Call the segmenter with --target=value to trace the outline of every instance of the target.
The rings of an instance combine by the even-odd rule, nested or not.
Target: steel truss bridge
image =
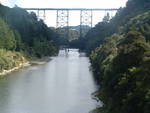
[[[46,13],[44,12],[49,11],[56,11],[56,28],[61,28],[65,27],[66,28],[68,32],[67,35],[69,34],[69,15],[70,11],[79,11],[80,13],[80,37],[84,36],[83,35],[83,31],[85,34],[86,29],[87,30],[86,26],[87,26],[89,30],[89,26],[91,29],[93,25],[93,12],[96,11],[111,12],[119,10],[116,8],[23,8],[24,10],[36,12],[34,11],[38,12],[36,13],[38,18],[42,18],[44,21],[46,17]],[[85,27],[82,27],[83,26]]]

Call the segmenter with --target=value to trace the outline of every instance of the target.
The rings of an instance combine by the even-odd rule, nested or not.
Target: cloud
[[[19,5],[21,7],[44,7],[59,8],[78,8],[82,7],[87,8],[100,8],[98,7],[105,8],[116,7],[125,6],[125,2],[128,0],[17,0],[17,5]],[[11,1],[15,1],[16,3],[16,0],[8,0]]]
[[[4,5],[11,7],[13,7],[17,2],[17,0],[0,0],[0,2]]]

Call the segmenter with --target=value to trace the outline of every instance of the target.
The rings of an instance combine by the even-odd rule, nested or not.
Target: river
[[[96,102],[92,98],[91,94],[96,90],[96,86],[93,79],[92,73],[89,68],[90,66],[89,60],[83,53],[79,53],[77,49],[70,49],[69,53],[64,51],[65,50],[60,50],[58,57],[52,57],[52,60],[47,63],[43,65],[37,65],[31,66],[25,69],[22,69],[16,72],[14,72],[4,78],[0,79],[0,113],[87,113],[96,107]]]

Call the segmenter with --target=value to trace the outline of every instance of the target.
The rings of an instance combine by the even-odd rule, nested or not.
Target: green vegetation
[[[16,48],[16,44],[15,35],[13,31],[14,30],[11,30],[9,26],[0,18],[0,48],[4,48],[8,50],[15,50]]]
[[[19,37],[16,36],[18,36],[17,32],[14,32],[9,26],[9,25],[4,22],[2,18],[0,18],[0,72],[3,72],[3,70],[8,70],[14,67],[20,66],[19,65],[27,62],[26,60],[21,53],[17,52],[15,52],[16,49],[18,45],[19,40],[17,40],[15,39]]]
[[[6,7],[0,4],[0,71],[13,68],[14,67],[25,61],[28,61],[24,59],[40,58],[45,56],[49,56],[56,55],[58,50],[57,41],[56,42],[57,35],[53,30],[49,29],[43,21],[38,19],[35,14],[34,12],[29,13],[19,7],[11,8]]]
[[[59,44],[57,45],[66,46],[70,48],[79,48],[80,44],[81,45],[80,43],[82,39],[80,35],[80,28],[82,28],[82,36],[83,38],[90,29],[90,27],[86,25],[81,25],[83,26],[78,25],[80,26],[71,26],[59,28],[55,29],[56,28],[51,28],[56,32],[57,32],[58,35],[57,38],[54,38],[58,40],[56,42]]]
[[[2,49],[0,49],[0,72],[3,72],[5,70],[9,70],[15,67],[18,67],[24,64],[25,63],[27,63],[27,61],[23,56],[22,54],[18,52],[14,52]]]
[[[150,50],[150,0],[129,0],[125,8],[120,8],[115,17],[111,19],[109,18],[109,14],[104,17],[103,21],[99,23],[93,28],[89,31],[85,37],[81,37],[77,40],[75,40],[69,43],[71,47],[78,47],[86,51],[90,57],[94,73],[95,79],[100,87],[98,91],[94,94],[103,102],[103,106],[98,108],[92,112],[97,113],[150,113]],[[49,28],[46,26],[42,20],[38,20],[35,14],[33,13],[30,14],[20,8],[16,7],[11,9],[0,5],[0,60],[0,71],[3,71],[5,69],[9,69],[20,64],[21,63],[26,61],[23,56],[34,57],[38,57],[49,56],[53,55],[57,53],[57,44],[63,44],[68,45],[68,39],[66,40],[64,35],[61,41],[59,35],[57,35],[55,29]],[[77,35],[77,33],[72,32],[73,35]],[[71,38],[70,40],[75,38]]]
[[[104,113],[148,113],[149,109],[150,105],[149,107],[150,98],[148,97],[148,93],[150,89],[150,83],[149,85],[150,79],[149,80],[150,66],[150,47],[149,43],[146,42],[145,37],[138,32],[134,31],[131,31],[126,34],[122,35],[118,35],[116,34],[110,37],[101,47],[96,49],[91,55],[91,60],[96,79],[99,85],[101,86],[99,91],[98,91],[97,95],[99,99],[103,101],[104,105],[102,108]]]
[[[119,33],[119,31],[123,28],[120,26],[123,26],[132,18],[139,14],[141,14],[149,10],[150,10],[150,4],[149,0],[129,0],[125,8],[120,8],[117,13],[116,16],[111,19],[110,18],[109,14],[108,14],[104,17],[102,22],[100,22],[86,34],[86,36],[79,40],[75,42],[76,47],[80,47],[79,48],[84,50],[89,54],[101,44],[102,44],[106,41],[104,41],[105,38],[110,36],[115,33]],[[82,45],[81,47],[79,46]]]
[[[96,109],[92,113],[149,113],[150,103],[150,0],[129,0],[125,8],[119,10],[115,17],[107,22],[102,22],[95,26],[88,34],[85,38],[91,46],[86,46],[87,42],[83,43],[85,44],[84,49],[89,53],[91,53],[90,56],[91,61],[95,78],[100,87],[98,91],[94,94],[103,102],[103,106]],[[92,38],[94,40],[91,42]],[[100,45],[98,48],[98,44]],[[96,27],[101,26],[102,27]]]

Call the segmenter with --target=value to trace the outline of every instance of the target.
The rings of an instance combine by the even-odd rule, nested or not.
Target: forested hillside
[[[121,26],[127,23],[130,19],[131,18],[137,15],[149,10],[150,8],[150,1],[148,0],[129,0],[127,3],[125,8],[121,8],[118,10],[116,16],[111,19],[110,20],[109,15],[106,15],[103,20],[103,21],[98,23],[95,27],[90,30],[85,37],[77,41],[79,42],[75,44],[79,47],[81,47],[78,45],[84,45],[80,48],[86,51],[89,55],[93,49],[94,50],[97,47],[104,42],[104,38],[108,37],[113,34],[119,32],[121,28],[120,26]]]
[[[88,44],[92,44],[90,48],[85,48],[89,54],[91,53],[90,57],[92,65],[95,78],[100,87],[99,90],[94,94],[103,102],[103,106],[98,108],[92,112],[97,113],[150,113],[150,54],[150,0],[129,0],[126,7],[118,11],[115,17],[111,20],[107,22],[102,22],[96,25],[96,27],[91,30],[88,34]],[[91,42],[93,36],[94,40]],[[99,47],[97,46],[99,43]]]
[[[24,59],[39,58],[46,56],[49,56],[56,55],[58,50],[57,43],[57,35],[54,34],[57,34],[47,27],[47,26],[42,20],[38,20],[38,19],[34,13],[30,13],[30,14],[24,10],[18,7],[13,8],[9,8],[4,6],[0,4],[0,50],[2,54],[0,56],[0,62],[1,70],[6,69],[12,68],[15,64],[14,63],[18,61],[16,57],[20,57],[20,58],[24,57]],[[3,66],[5,65],[11,65],[9,66]],[[12,55],[12,59],[11,57]]]
[[[59,35],[57,39],[60,39],[58,40],[59,44],[59,45],[63,45],[67,46],[71,48],[78,48],[80,44],[76,42],[80,41],[81,37],[80,36],[80,29],[82,29],[82,36],[83,38],[90,29],[90,27],[85,25],[81,25],[81,26],[79,25],[77,26],[70,26],[66,27],[65,25],[65,27],[54,29],[57,31],[58,35]]]

